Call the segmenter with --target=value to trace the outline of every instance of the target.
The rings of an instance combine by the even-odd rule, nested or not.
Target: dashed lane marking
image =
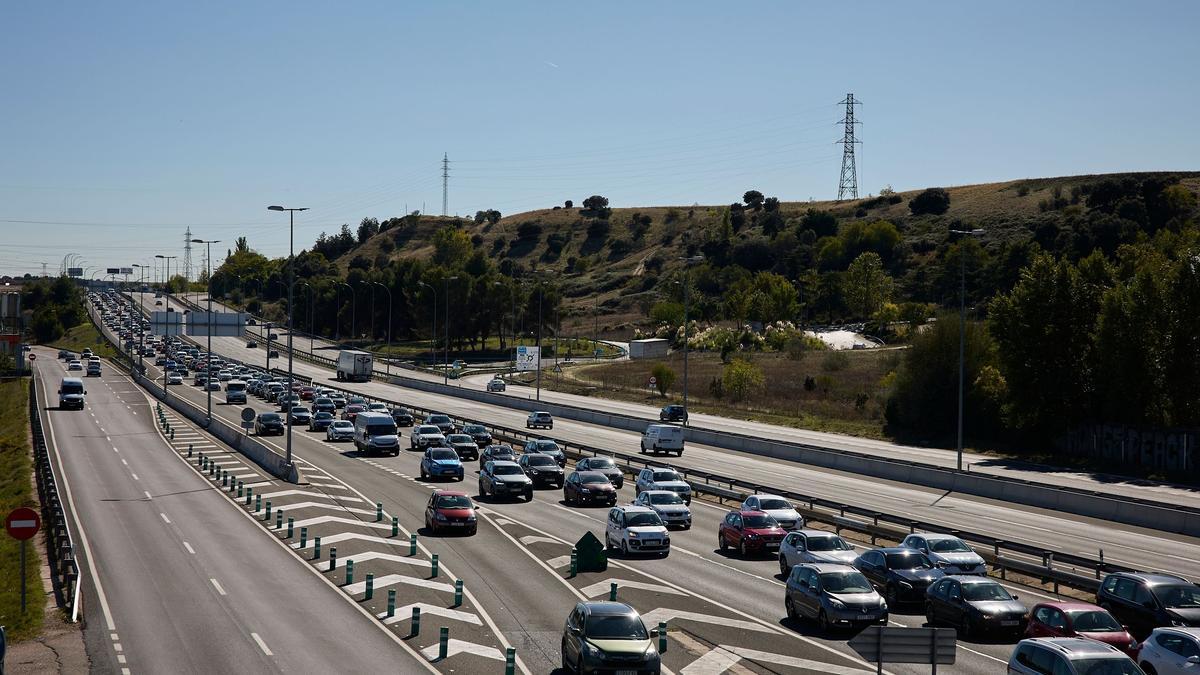
[[[171,524],[171,522],[166,514],[160,512],[160,516],[164,521],[165,523],[170,524]]]
[[[183,544],[185,548],[190,554],[195,555],[195,551],[188,541],[184,541]]]
[[[267,656],[273,656],[273,653],[262,639],[256,632],[249,633],[253,639],[264,653]]]
[[[226,592],[216,578],[210,578],[210,581],[220,595],[224,596],[228,594]]]

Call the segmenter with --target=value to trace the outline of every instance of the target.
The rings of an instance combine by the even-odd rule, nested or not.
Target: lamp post
[[[138,369],[139,374],[144,373],[143,358],[145,332],[141,327],[140,317],[138,322],[139,330]],[[134,263],[133,266],[139,269],[140,276],[139,285],[139,317],[140,315],[140,306],[144,306],[144,290],[143,292],[145,277],[146,265]],[[131,294],[131,305],[132,303],[132,292]]]
[[[450,343],[450,328],[449,305],[449,282],[453,280],[458,280],[459,276],[449,276],[444,279],[445,321],[445,329],[446,341],[444,353],[444,367],[443,371],[444,377],[444,385],[448,385],[448,371],[449,367],[448,354]]]
[[[289,215],[289,248],[288,271],[288,379],[286,394],[288,398],[288,417],[285,421],[287,429],[286,440],[286,463],[291,466],[292,460],[292,427],[290,415],[291,398],[294,374],[293,373],[293,330],[294,326],[293,317],[294,279],[294,213],[298,211],[305,211],[308,207],[290,208],[276,205],[272,205],[267,208],[272,211],[286,211]]]
[[[688,421],[688,414],[687,410],[688,400],[688,389],[689,317],[690,266],[704,262],[704,256],[697,255],[680,259],[684,261],[684,319],[683,323],[684,331],[684,373],[683,394],[684,418],[683,423],[686,427]]]
[[[211,243],[220,243],[220,240],[205,240],[196,238],[191,240],[191,243],[198,243],[206,245],[207,277],[207,315],[206,319],[207,329],[207,351],[210,355],[212,351],[213,318],[212,307],[212,284],[211,261]],[[208,386],[207,379],[210,374],[206,371],[207,425],[211,427],[212,419],[212,388]]]
[[[963,471],[963,440],[964,418],[964,388],[965,366],[965,256],[961,243],[959,247],[960,267],[960,306],[958,394],[957,413],[957,471]],[[950,229],[950,233],[966,236],[980,236],[985,230],[977,228],[969,230]]]
[[[430,364],[436,364],[436,289],[423,281],[418,281],[418,284],[429,289],[433,295],[431,306],[431,351]]]
[[[155,259],[164,259],[164,293],[163,293],[165,305],[164,312],[168,318],[164,334],[169,336],[172,324],[169,320],[170,305],[169,268],[170,260],[177,258],[179,256],[168,256],[155,254]],[[163,379],[163,392],[164,402],[168,397],[167,372],[164,366]]]
[[[387,340],[387,346],[385,354],[385,362],[386,374],[390,377],[390,351],[392,336],[392,321],[393,297],[390,288],[379,282],[371,282],[384,289],[388,295],[388,311]]]

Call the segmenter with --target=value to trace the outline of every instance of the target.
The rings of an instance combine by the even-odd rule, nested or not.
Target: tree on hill
[[[371,237],[380,231],[380,226],[378,220],[374,218],[363,218],[357,230],[357,240],[359,244],[363,244]]]
[[[434,247],[433,261],[436,264],[448,267],[459,267],[466,263],[473,250],[471,240],[467,233],[451,226],[447,226],[440,229],[434,234],[432,242]]]
[[[747,190],[743,196],[743,201],[747,207],[755,211],[762,209],[764,196],[760,191],[754,190]]]
[[[591,211],[600,211],[605,209],[608,207],[609,201],[607,198],[599,195],[594,195],[585,199],[583,203],[584,208]]]
[[[843,278],[843,289],[847,302],[854,311],[858,312],[861,318],[870,318],[886,302],[890,301],[893,283],[884,270],[880,255],[872,251],[861,253],[850,265]]]
[[[912,215],[921,215],[925,214],[938,215],[944,214],[949,209],[950,197],[949,192],[942,188],[928,188],[909,201],[909,207]]]
[[[477,224],[481,224],[487,222],[494,225],[496,223],[502,218],[500,211],[493,209],[477,211],[474,218],[474,222]]]

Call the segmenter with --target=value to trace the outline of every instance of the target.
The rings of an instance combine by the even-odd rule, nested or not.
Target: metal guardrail
[[[30,382],[29,411],[33,442],[33,453],[37,485],[48,546],[48,561],[51,572],[52,585],[59,605],[67,609],[71,622],[78,622],[81,604],[80,570],[75,555],[75,545],[70,533],[68,522],[58,491],[57,476],[49,455],[41,422],[37,381],[34,377]]]

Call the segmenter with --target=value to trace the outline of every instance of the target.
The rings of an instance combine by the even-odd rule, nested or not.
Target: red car
[[[475,513],[476,507],[466,493],[460,491],[442,490],[435,490],[429,499],[425,512],[425,526],[431,534],[436,534],[441,531],[446,530],[454,532],[461,532],[469,536],[477,533],[477,518]]]
[[[749,510],[733,510],[727,514],[719,526],[718,537],[719,548],[724,551],[731,547],[737,548],[743,557],[753,553],[777,553],[781,543],[787,532],[779,526],[775,519],[765,512]]]
[[[366,406],[362,404],[348,404],[344,409],[342,419],[351,421],[352,423],[356,418],[358,413],[366,411]]]
[[[300,395],[302,400],[312,400],[314,396],[315,390],[312,386],[306,386],[300,389]]]
[[[1106,610],[1094,604],[1082,602],[1043,602],[1034,606],[1030,612],[1025,637],[1083,637],[1106,643],[1122,651],[1136,660],[1140,646],[1130,633]]]

